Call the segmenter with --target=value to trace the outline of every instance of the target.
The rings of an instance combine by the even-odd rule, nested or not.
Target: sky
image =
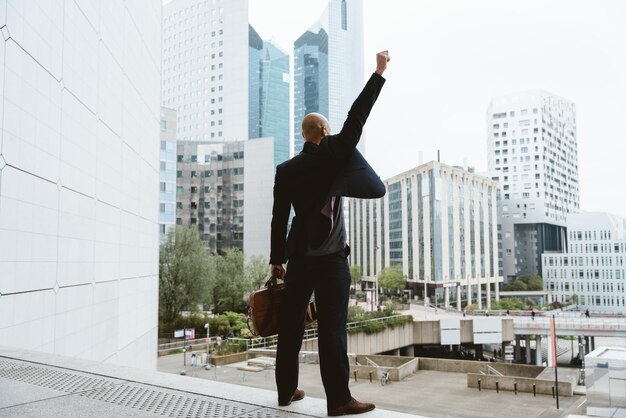
[[[486,0],[364,0],[364,49],[366,78],[375,69],[375,52],[388,49],[392,58],[385,76],[387,82],[366,125],[366,157],[384,179],[420,165],[437,157],[437,150],[441,151],[441,162],[453,165],[470,165],[478,172],[487,171],[486,109],[492,97],[528,90],[541,89],[573,101],[576,105],[577,117],[581,211],[606,211],[626,218],[626,24],[626,1],[530,0],[520,1]],[[293,42],[317,20],[327,4],[326,0],[249,0],[249,20],[263,38],[272,40],[291,54]]]

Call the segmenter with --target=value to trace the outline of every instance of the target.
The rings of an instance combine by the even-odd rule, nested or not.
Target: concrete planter
[[[242,353],[237,353],[219,356],[211,355],[210,359],[210,363],[216,366],[220,366],[233,363],[245,361],[249,359],[249,355],[248,352],[240,352]]]

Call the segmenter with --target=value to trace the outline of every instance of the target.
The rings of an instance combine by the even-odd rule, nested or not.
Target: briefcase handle
[[[271,288],[277,286],[277,280],[281,278],[280,277],[276,275],[270,275],[264,286],[271,290]],[[285,281],[282,279],[281,279],[281,280]]]

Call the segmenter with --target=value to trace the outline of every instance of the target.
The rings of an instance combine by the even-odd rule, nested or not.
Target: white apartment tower
[[[248,139],[248,79],[249,75],[248,58],[249,39],[248,0],[174,0],[163,6],[163,46],[162,105],[177,110],[177,140],[214,141],[218,142],[244,140]]]
[[[481,308],[490,306],[491,299],[499,300],[498,285],[503,280],[499,270],[499,256],[497,235],[498,205],[498,183],[491,179],[460,168],[432,161],[384,181],[388,192],[383,198],[374,200],[349,199],[351,264],[361,266],[365,282],[376,283],[378,275],[383,268],[399,266],[410,287],[421,299],[427,297],[431,303],[446,307],[453,306],[460,310],[464,305],[475,303]]]
[[[551,291],[557,301],[577,303],[581,308],[597,312],[626,314],[626,220],[607,213],[592,212],[572,215],[567,219],[568,248],[566,253],[547,253],[543,254],[544,288]]]
[[[504,276],[509,280],[520,274],[542,274],[541,254],[546,251],[563,251],[566,245],[565,222],[568,215],[579,212],[579,198],[578,163],[575,104],[570,101],[543,91],[530,91],[492,99],[487,110],[487,138],[489,170],[500,183],[501,191],[502,240]]]

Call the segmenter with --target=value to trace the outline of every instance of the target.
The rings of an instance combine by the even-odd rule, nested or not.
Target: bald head
[[[312,142],[318,144],[320,143],[321,139],[330,133],[330,128],[328,120],[322,115],[318,113],[309,113],[303,118],[302,123],[302,135],[306,142]]]

